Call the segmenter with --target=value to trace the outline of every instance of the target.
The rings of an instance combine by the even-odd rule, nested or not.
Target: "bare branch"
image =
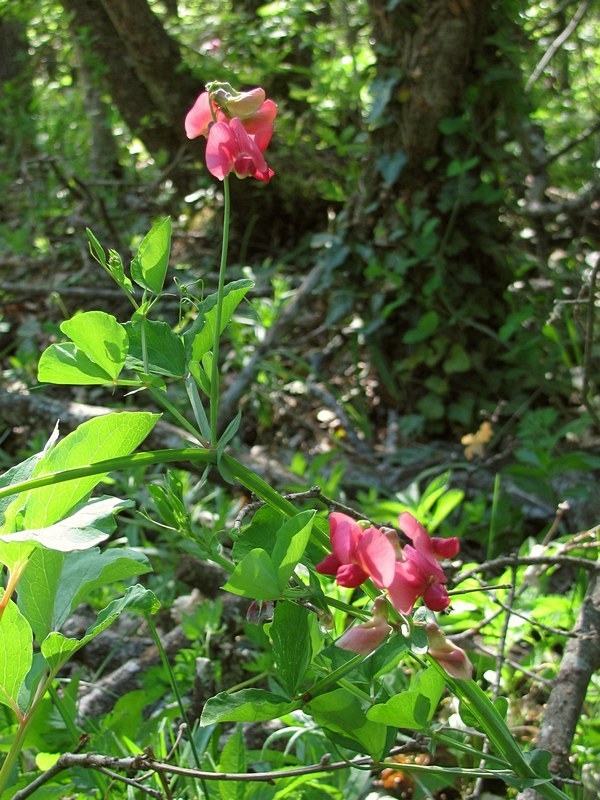
[[[538,63],[528,80],[525,86],[525,91],[529,92],[541,75],[546,67],[558,51],[576,29],[587,11],[590,4],[590,0],[584,0],[575,12],[570,22],[558,37],[552,43]]]

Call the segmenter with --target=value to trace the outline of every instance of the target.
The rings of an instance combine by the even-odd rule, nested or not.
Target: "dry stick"
[[[66,753],[61,755],[55,764],[26,787],[15,794],[11,800],[26,800],[39,788],[61,772],[74,767],[100,770],[117,779],[117,771],[128,773],[142,771],[148,771],[185,776],[195,779],[244,782],[265,782],[273,784],[276,780],[305,775],[336,771],[349,768],[375,769],[379,764],[368,757],[359,757],[349,761],[330,762],[324,757],[320,763],[286,770],[252,773],[224,773],[185,768],[158,761],[145,754],[121,758],[93,753]],[[401,753],[422,752],[422,745],[416,740],[411,740],[405,744],[395,748],[389,753],[388,758]],[[144,788],[147,793],[162,800],[164,796],[151,790]]]
[[[600,576],[593,575],[579,613],[575,629],[577,637],[568,641],[566,646],[559,671],[554,683],[542,720],[537,741],[537,748],[549,750],[552,754],[549,768],[553,773],[570,777],[572,773],[569,757],[576,726],[579,721],[589,682],[594,672],[600,668]],[[518,795],[517,800],[541,800],[540,795],[533,789],[527,789]]]

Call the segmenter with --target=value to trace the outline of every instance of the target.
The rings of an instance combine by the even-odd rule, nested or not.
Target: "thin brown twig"
[[[324,759],[320,763],[288,769],[265,772],[232,773],[207,771],[173,765],[155,759],[145,754],[121,758],[94,753],[65,753],[59,757],[55,765],[13,796],[12,800],[26,800],[39,788],[61,772],[74,767],[98,770],[116,780],[120,780],[141,790],[158,800],[165,800],[164,795],[156,790],[150,789],[129,778],[120,775],[117,770],[127,773],[141,771],[176,775],[205,780],[243,782],[262,782],[273,783],[277,780],[304,775],[336,771],[349,768],[376,769],[380,764],[369,757],[360,757],[347,761],[330,762]],[[401,753],[422,752],[422,746],[415,738],[389,751],[388,759]]]

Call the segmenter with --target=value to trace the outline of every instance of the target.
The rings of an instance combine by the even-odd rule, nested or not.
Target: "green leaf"
[[[276,567],[280,588],[285,588],[296,566],[302,557],[309,540],[316,511],[308,510],[299,513],[288,521],[278,530],[275,544],[272,553],[272,563]]]
[[[254,722],[275,719],[298,708],[298,704],[286,698],[271,692],[259,689],[245,689],[232,693],[222,692],[211,698],[205,704],[201,718],[201,725],[205,726],[227,721],[234,722]]]
[[[437,330],[439,323],[439,315],[433,310],[425,313],[419,320],[416,326],[404,334],[402,341],[407,344],[412,344],[424,341],[432,336]]]
[[[32,666],[33,656],[32,632],[29,623],[11,599],[5,607],[0,623],[0,703],[14,709],[18,704],[19,692]]]
[[[193,361],[200,361],[207,352],[213,348],[216,319],[216,312],[217,294],[208,297],[198,305],[198,316],[184,337]],[[243,279],[228,284],[224,289],[221,322],[219,334],[222,334],[230,320],[235,310],[248,291],[254,286],[254,281]]]
[[[107,267],[106,255],[104,249],[96,237],[90,229],[86,227],[86,231],[90,252],[93,257],[99,264],[105,268]]]
[[[139,370],[144,369],[142,338],[142,331],[145,338],[146,351],[150,373],[182,378],[186,372],[186,359],[185,350],[182,340],[171,328],[166,322],[154,321],[135,315],[131,322],[124,324],[129,336],[129,352],[126,363],[129,368]]]
[[[33,473],[33,477],[78,467],[91,465],[99,461],[129,454],[143,441],[157,422],[159,415],[146,412],[121,412],[109,414],[86,421],[61,441],[42,459]],[[25,506],[24,526],[32,529],[46,527],[61,519],[101,481],[106,477],[107,473],[79,478],[31,490],[18,496],[14,502]]]
[[[10,544],[17,543],[28,543],[34,546],[64,552],[88,549],[104,541],[114,529],[115,525],[113,515],[122,508],[132,506],[134,501],[126,501],[110,497],[106,497],[93,500],[65,519],[48,527],[34,530],[25,530],[14,533],[0,535],[0,541]]]
[[[277,572],[269,556],[265,550],[257,548],[250,551],[237,565],[226,583],[222,588],[234,594],[248,597],[258,600],[278,599],[281,595]]]
[[[277,536],[277,532],[281,527],[285,519],[282,514],[266,503],[253,515],[251,523],[234,543],[232,552],[235,560],[239,560],[249,553],[253,548],[262,548],[268,552],[272,550]]]
[[[314,717],[315,721],[329,730],[343,735],[346,740],[345,745],[359,752],[366,752],[375,760],[380,759],[385,751],[388,735],[387,727],[370,718],[370,715],[366,715],[357,697],[344,688],[339,688],[331,692],[319,696],[310,701],[308,708],[309,713]]]
[[[87,600],[95,589],[117,582],[124,581],[141,574],[149,572],[151,568],[147,558],[142,553],[124,548],[108,549],[104,551],[95,548],[84,552],[63,553],[41,549],[34,553],[19,583],[18,605],[31,623],[37,642],[43,641],[50,632],[60,628],[77,605]]]
[[[407,729],[414,730],[423,729],[427,725],[432,708],[430,699],[419,691],[413,690],[407,690],[396,695],[385,703],[375,705],[368,711],[367,716],[372,721]]]
[[[273,652],[278,671],[278,676],[292,697],[300,686],[312,657],[311,640],[309,626],[309,613],[306,608],[287,601],[282,601],[276,604],[273,621],[270,628],[270,634],[273,645]]]
[[[108,271],[118,285],[129,293],[133,293],[134,288],[130,279],[126,276],[122,259],[119,253],[113,249],[109,249]]]
[[[52,344],[42,353],[38,365],[38,381],[61,385],[99,385],[110,384],[114,382],[112,377],[100,367],[93,362],[71,342],[67,342],[59,344]]]
[[[131,278],[142,287],[158,295],[162,290],[168,266],[170,250],[172,226],[170,217],[166,217],[156,223],[144,238],[141,243],[137,253],[131,264]]]
[[[138,584],[128,588],[123,597],[114,600],[99,613],[97,619],[87,630],[84,636],[80,639],[68,638],[57,632],[51,632],[43,641],[41,647],[42,654],[48,663],[51,669],[57,669],[65,663],[75,651],[82,647],[112,624],[123,611],[136,611],[142,613],[154,613],[160,608],[160,604],[153,592]]]
[[[470,358],[461,344],[452,344],[449,354],[444,361],[442,366],[445,373],[450,374],[465,372],[469,370],[471,366],[471,362]]]
[[[81,313],[62,323],[60,328],[74,343],[76,347],[113,379],[116,380],[124,365],[128,347],[128,338],[124,327],[111,315],[101,311],[89,311]]]
[[[247,763],[246,750],[243,737],[242,725],[238,725],[235,732],[229,737],[222,751],[220,760],[217,767],[217,772],[226,773],[242,773],[247,771]],[[222,781],[218,783],[221,800],[244,800],[247,794],[246,785],[242,782]]]

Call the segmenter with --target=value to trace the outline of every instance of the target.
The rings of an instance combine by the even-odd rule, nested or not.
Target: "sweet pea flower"
[[[340,512],[333,512],[329,517],[332,553],[316,566],[316,571],[326,575],[334,575],[339,586],[356,588],[370,577],[378,588],[385,588],[394,579],[395,569],[395,555],[393,546],[385,534],[373,527],[365,529],[357,522],[350,517]]]
[[[247,133],[239,119],[235,117],[228,124],[224,122],[217,122],[212,125],[208,137],[205,157],[207,167],[214,176],[221,180],[233,171],[240,178],[251,176],[268,183],[274,173],[268,166],[261,151],[252,137]]]
[[[441,558],[450,558],[456,555],[459,549],[459,540],[455,537],[445,539],[437,537],[430,537],[424,527],[410,514],[406,512],[399,516],[399,526],[412,543],[402,549],[401,557],[395,564],[395,572],[393,580],[387,585],[388,594],[394,607],[404,614],[410,613],[417,599],[422,596],[426,606],[435,611],[441,611],[449,605],[450,601],[445,585],[447,579],[439,563]]]
[[[459,647],[455,645],[447,639],[437,624],[433,621],[428,623],[426,627],[429,645],[428,649],[428,653],[453,677],[464,680],[471,679],[473,671],[472,665],[464,651]]]
[[[274,173],[266,164],[263,154],[272,138],[277,107],[273,101],[265,99],[265,92],[261,87],[245,92],[236,92],[230,85],[216,82],[208,85],[208,91],[201,93],[186,116],[185,123],[186,136],[191,139],[204,135],[207,139],[206,161],[209,171],[221,180],[232,171],[240,178],[251,176],[267,183]]]
[[[375,598],[372,618],[364,623],[348,628],[336,642],[336,646],[342,649],[362,655],[367,655],[375,650],[386,638],[392,629],[387,620],[387,615],[385,611],[385,601],[383,597]]]

